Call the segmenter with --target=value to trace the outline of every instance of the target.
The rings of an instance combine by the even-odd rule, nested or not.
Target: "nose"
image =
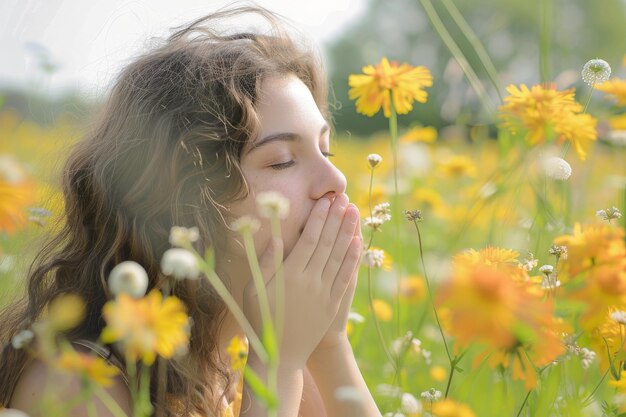
[[[347,184],[344,174],[327,159],[325,157],[316,170],[317,172],[312,173],[311,180],[311,197],[316,200],[325,196],[334,199],[334,196],[345,193]]]

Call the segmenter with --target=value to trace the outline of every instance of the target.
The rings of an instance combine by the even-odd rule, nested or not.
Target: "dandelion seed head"
[[[116,296],[125,293],[135,298],[139,298],[144,296],[147,290],[148,284],[148,276],[144,268],[139,264],[133,261],[124,261],[114,267],[111,271],[108,278],[108,287],[112,294]]]
[[[161,269],[164,274],[173,277],[178,280],[189,279],[197,279],[200,275],[200,273],[195,255],[191,252],[185,249],[179,248],[174,248],[166,251],[163,256],[161,262]]]
[[[611,68],[609,64],[605,61],[601,59],[592,59],[587,62],[583,67],[582,72],[582,78],[585,83],[593,87],[595,85],[603,83],[608,80],[611,74]]]
[[[173,226],[170,230],[169,240],[170,244],[176,247],[185,247],[198,240],[199,238],[199,230],[197,227],[193,227],[189,228],[177,226]]]
[[[368,155],[367,160],[369,165],[372,169],[374,168],[382,162],[382,157],[378,154],[373,153]]]
[[[572,174],[572,169],[569,163],[563,159],[559,157],[549,157],[544,160],[543,163],[544,170],[546,175],[551,178],[556,180],[563,181],[567,180]]]
[[[290,207],[289,200],[279,193],[274,191],[265,192],[259,193],[256,199],[259,213],[262,217],[283,219],[288,216]]]
[[[242,234],[245,233],[249,233],[253,234],[260,229],[260,222],[256,219],[248,215],[244,215],[231,223],[230,228]]]

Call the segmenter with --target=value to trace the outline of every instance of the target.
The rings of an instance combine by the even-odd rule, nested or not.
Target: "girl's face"
[[[325,196],[334,196],[345,192],[346,180],[344,176],[328,159],[330,152],[330,129],[318,108],[308,87],[294,75],[283,75],[266,78],[262,83],[261,92],[256,108],[262,129],[259,136],[246,145],[240,163],[244,174],[250,188],[250,194],[243,200],[230,204],[231,213],[237,218],[243,215],[252,215],[257,217],[256,200],[258,193],[266,191],[277,191],[289,200],[290,204],[289,216],[281,222],[285,257],[287,256],[299,238],[313,206],[317,200]],[[257,254],[261,254],[266,250],[271,240],[271,228],[268,219],[260,219],[262,226],[254,235]]]

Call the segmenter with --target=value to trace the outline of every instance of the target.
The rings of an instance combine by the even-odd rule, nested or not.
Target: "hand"
[[[360,265],[360,255],[359,260],[351,273],[352,277],[349,285],[343,298],[338,312],[326,333],[322,338],[315,351],[324,350],[338,346],[348,339],[346,331],[348,319],[357,283],[358,272]],[[360,224],[357,222],[352,239],[357,239],[362,243],[362,236]],[[347,210],[354,210],[360,219],[358,209],[355,205],[350,204]],[[363,254],[361,249],[359,255]]]
[[[358,210],[348,205],[348,197],[342,194],[336,197],[332,205],[327,198],[321,198],[314,207],[301,236],[283,264],[283,272],[285,288],[284,313],[282,336],[279,347],[281,360],[304,366],[309,357],[329,328],[343,304],[344,297],[349,286],[353,286],[354,271],[358,264],[361,251],[361,238],[355,236],[355,229],[359,222]],[[259,260],[271,309],[276,311],[274,251],[283,251],[279,243],[270,246]],[[262,322],[258,306],[258,297],[254,285],[250,283],[244,292],[244,311],[254,330],[260,335],[262,330]]]

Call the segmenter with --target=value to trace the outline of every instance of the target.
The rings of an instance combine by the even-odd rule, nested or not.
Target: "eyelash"
[[[296,162],[292,160],[287,162],[271,165],[269,167],[275,170],[281,170],[286,169],[293,166]],[[335,156],[335,154],[328,152],[320,152],[327,158]]]

